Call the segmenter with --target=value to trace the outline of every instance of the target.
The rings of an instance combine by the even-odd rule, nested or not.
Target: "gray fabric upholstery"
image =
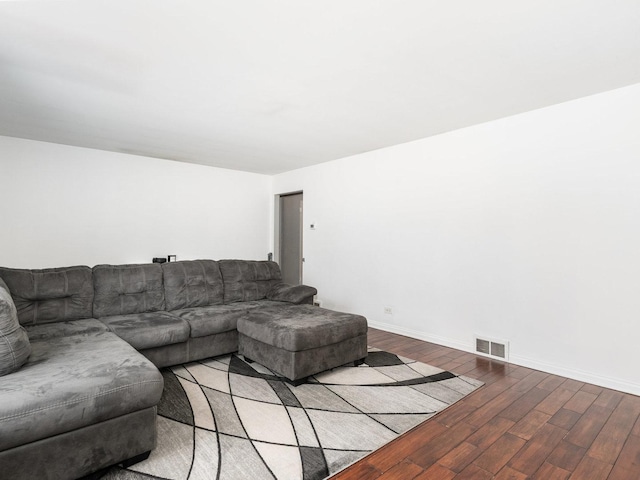
[[[260,300],[249,302],[239,302],[230,304],[207,306],[209,307],[193,308],[173,311],[172,313],[179,316],[188,322],[191,328],[191,337],[200,337],[237,329],[237,321],[249,310],[269,306],[280,305],[280,303],[266,300]]]
[[[19,324],[17,312],[9,291],[4,281],[0,278],[0,376],[6,375],[15,371],[21,367],[26,361],[31,352],[31,348],[27,334],[24,328]]]
[[[224,282],[224,303],[251,301],[264,299],[273,286],[281,282],[281,273],[278,264],[274,262],[264,261],[228,260],[219,260],[219,266]]]
[[[128,315],[119,315],[104,317],[100,319],[110,330],[138,350],[182,342],[186,341],[189,337],[190,329],[188,322],[168,312],[160,311],[156,312],[132,314]]]
[[[238,350],[238,334],[237,329],[225,332],[202,337],[190,338],[185,342],[142,350],[140,352],[155,364],[159,368],[181,364],[235,352]]]
[[[293,352],[269,345],[243,335],[239,333],[239,353],[267,367],[271,370],[291,380],[299,380],[318,373],[365,358],[367,354],[367,338],[366,334],[344,340],[340,342],[306,350]]]
[[[313,287],[305,285],[292,285],[284,283],[279,283],[272,287],[272,289],[267,293],[266,298],[270,300],[292,303],[293,304],[312,304],[313,296],[317,294],[317,289]]]
[[[280,306],[273,306],[254,311],[238,320],[237,326],[239,333],[269,345],[291,351],[301,351],[337,343],[347,339],[367,334],[367,321],[363,316],[333,311],[309,305],[302,305],[292,306],[284,304]]]
[[[187,343],[188,349],[188,361],[195,361],[238,351],[238,333],[236,329],[230,331],[204,337],[190,338]]]
[[[16,306],[20,323],[24,325],[28,325],[70,320],[92,317],[92,307],[94,292],[91,269],[86,266],[69,267],[33,270],[0,267],[0,276],[8,286]]]
[[[75,336],[75,335],[87,337],[102,332],[107,332],[110,330],[102,322],[96,319],[84,319],[31,326],[25,327],[31,341],[44,340],[60,337]]]
[[[156,407],[151,407],[66,433],[46,438],[0,452],[0,477],[4,479],[17,480],[70,480],[78,478],[152,450],[156,445]]]
[[[173,344],[155,347],[142,350],[139,352],[150,360],[157,368],[161,368],[169,366],[178,365],[187,361],[188,353],[187,341]]]
[[[156,405],[160,399],[163,387],[162,376],[155,366],[126,343],[110,332],[103,332],[88,336],[79,335],[32,341],[32,353],[27,363],[19,370],[2,378],[0,382],[0,431],[12,433],[0,435],[0,451],[90,425]]]
[[[234,260],[200,260],[159,264],[127,265],[105,265],[38,270],[0,269],[0,277],[6,277],[8,287],[5,296],[0,282],[0,327],[16,319],[10,308],[13,297],[19,320],[30,334],[32,353],[22,368],[0,379],[0,477],[8,472],[12,478],[74,478],[147,451],[155,446],[155,405],[159,402],[163,385],[162,377],[156,368],[179,364],[237,351],[239,347],[254,359],[295,380],[366,356],[366,320],[362,317],[296,304],[311,302],[315,288],[282,284],[279,266],[273,262]]]
[[[93,316],[97,318],[114,315],[126,315],[164,310],[165,306],[162,268],[159,264],[137,264],[133,265],[98,265],[93,268],[93,273],[95,293],[93,308]]]
[[[218,262],[211,260],[196,260],[192,261],[169,262],[160,265],[163,271],[166,308],[169,311],[180,309],[223,304],[223,283]]]

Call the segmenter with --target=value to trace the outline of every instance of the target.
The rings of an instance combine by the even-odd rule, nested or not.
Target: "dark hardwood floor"
[[[491,360],[468,353],[391,333],[369,329],[369,345],[484,381],[485,386],[335,476],[331,480],[355,480],[494,479],[521,479],[640,480],[640,397],[534,370]]]

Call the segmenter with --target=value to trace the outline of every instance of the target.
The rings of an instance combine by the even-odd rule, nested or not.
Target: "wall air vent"
[[[488,355],[490,355],[490,350],[491,342],[480,338],[476,338],[476,352],[482,353]]]
[[[509,351],[509,345],[508,341],[492,339],[486,337],[476,336],[475,339],[475,352],[481,355],[506,361],[508,361]]]

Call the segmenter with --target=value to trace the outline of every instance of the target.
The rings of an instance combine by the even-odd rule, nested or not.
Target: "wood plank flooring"
[[[526,368],[499,362],[457,350],[378,330],[369,329],[369,345],[480,380],[486,385],[424,423],[336,475],[331,480],[440,480],[461,479],[612,480],[640,480],[640,397]]]

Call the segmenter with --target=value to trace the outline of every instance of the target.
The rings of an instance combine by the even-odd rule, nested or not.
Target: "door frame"
[[[294,191],[279,193],[274,195],[274,260],[280,265],[280,220],[281,216],[280,207],[280,198],[292,195],[301,194],[303,195],[303,203],[304,201],[304,194],[303,190],[292,190]],[[301,245],[302,257],[300,267],[300,277],[302,282],[304,271],[304,202],[303,207],[301,226]]]

